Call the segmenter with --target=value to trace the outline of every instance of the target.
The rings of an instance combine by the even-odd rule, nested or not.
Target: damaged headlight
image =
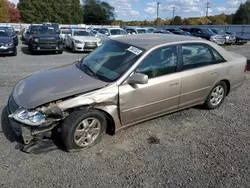
[[[15,119],[15,120],[28,125],[34,126],[38,126],[45,122],[46,121],[45,116],[45,115],[40,112],[35,110],[31,111],[29,111],[25,109],[22,109],[18,111],[13,114],[9,115],[9,117]]]

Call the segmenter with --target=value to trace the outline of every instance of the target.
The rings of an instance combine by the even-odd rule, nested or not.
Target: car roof
[[[195,37],[178,35],[165,35],[154,33],[155,34],[150,34],[132,35],[126,35],[115,38],[114,40],[125,43],[142,48],[148,50],[156,46],[163,44],[175,42],[182,42],[186,41],[189,42],[202,40]]]

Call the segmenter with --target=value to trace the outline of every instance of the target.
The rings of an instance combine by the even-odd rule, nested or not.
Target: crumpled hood
[[[22,80],[14,87],[13,92],[13,96],[17,104],[22,107],[26,109],[31,109],[50,102],[74,95],[101,88],[107,85],[107,83],[96,79],[91,77],[79,69],[74,65],[68,65],[50,69],[37,72],[27,77]]]
[[[78,40],[84,42],[96,42],[99,40],[94,36],[74,36],[72,37],[74,40]]]
[[[0,37],[0,43],[8,43],[12,42],[12,39],[9,37]]]

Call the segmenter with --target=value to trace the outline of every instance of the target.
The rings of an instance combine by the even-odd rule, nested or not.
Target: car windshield
[[[78,30],[80,31],[76,30],[75,30],[73,34],[75,36],[93,36],[95,35],[91,32],[86,30]]]
[[[10,36],[11,34],[11,36],[15,34],[15,32],[13,28],[11,27],[0,27],[0,30],[5,30]]]
[[[32,27],[30,33],[33,34],[57,34],[56,30],[52,27],[44,26],[34,26],[36,27]]]
[[[0,31],[0,37],[8,37],[9,36],[7,32],[5,31]]]
[[[64,34],[70,34],[72,32],[69,30],[61,30],[61,33]]]
[[[212,30],[217,34],[224,34],[226,33],[222,30],[216,29]]]
[[[214,34],[214,32],[213,32],[209,29],[201,29],[202,32],[206,34]]]
[[[76,65],[79,69],[83,71],[87,74],[91,76],[106,82],[111,82],[115,81],[121,77],[141,56],[145,51],[145,50],[128,44],[119,42],[114,40],[109,40],[104,43],[99,47],[94,50],[94,51],[84,58],[78,63]]]
[[[137,31],[140,35],[142,33],[146,33],[148,32],[144,29],[137,29]]]
[[[112,35],[125,35],[128,34],[124,31],[120,29],[110,29],[111,36]]]
[[[236,35],[236,32],[228,32],[228,31],[225,33],[232,35]]]

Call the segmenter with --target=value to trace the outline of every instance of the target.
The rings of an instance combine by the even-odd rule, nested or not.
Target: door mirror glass
[[[134,74],[130,77],[129,78],[127,81],[128,84],[147,84],[148,82],[148,76],[146,74],[136,73]]]

